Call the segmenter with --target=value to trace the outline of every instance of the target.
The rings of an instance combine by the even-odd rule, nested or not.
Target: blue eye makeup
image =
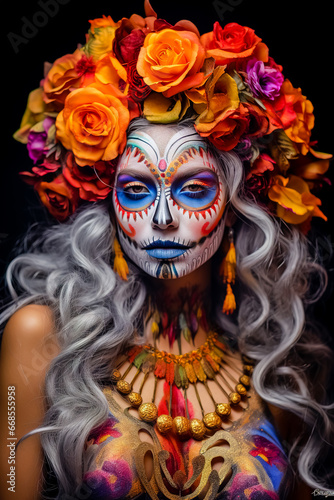
[[[118,176],[117,181],[116,188],[118,200],[123,209],[130,211],[140,211],[146,208],[153,203],[157,195],[157,190],[154,182],[149,179],[136,178],[129,175],[122,174]]]
[[[175,179],[171,188],[171,193],[174,200],[183,208],[191,210],[202,210],[212,205],[218,193],[219,182],[216,176],[213,172],[205,171],[186,178]]]

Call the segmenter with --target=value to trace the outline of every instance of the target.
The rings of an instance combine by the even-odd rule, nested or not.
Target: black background
[[[144,15],[143,1],[114,1],[96,0],[89,2],[78,0],[62,0],[57,13],[46,20],[35,14],[43,10],[37,0],[22,3],[6,1],[1,23],[2,39],[1,71],[3,86],[1,98],[2,108],[1,144],[2,150],[0,212],[1,216],[0,235],[1,254],[0,259],[1,275],[8,262],[10,253],[16,239],[33,222],[43,221],[45,216],[32,189],[24,184],[17,175],[19,171],[31,169],[32,163],[27,154],[26,147],[12,139],[13,132],[18,129],[26,104],[28,93],[38,87],[43,75],[44,61],[53,62],[56,58],[74,51],[78,43],[85,44],[85,34],[89,27],[88,20],[108,14],[116,21],[135,13]],[[318,140],[317,150],[334,153],[333,136],[333,47],[333,16],[330,3],[321,2],[309,2],[290,0],[271,1],[265,0],[224,0],[228,8],[225,13],[223,3],[204,0],[200,2],[176,0],[152,1],[152,5],[159,16],[172,24],[181,19],[189,19],[195,23],[201,34],[212,30],[213,23],[218,20],[223,25],[232,21],[253,28],[258,36],[269,46],[270,54],[283,68],[284,76],[290,79],[294,87],[301,87],[303,92],[315,106],[315,126],[312,136],[312,140]],[[326,266],[332,278],[333,262],[323,236],[330,238],[330,247],[334,247],[333,224],[333,192],[325,186],[323,197],[323,211],[330,217],[327,223],[315,219],[315,232],[321,236],[320,243]],[[25,22],[23,18],[43,24],[27,42],[19,44],[16,53],[8,38],[9,32],[22,36],[22,29]],[[332,286],[330,287],[315,313],[330,326],[331,322],[329,311]],[[331,171],[328,176],[333,180],[334,176]],[[216,11],[219,4],[222,10]]]

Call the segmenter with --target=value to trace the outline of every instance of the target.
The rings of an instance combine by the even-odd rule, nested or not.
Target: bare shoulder
[[[1,347],[1,356],[0,371],[7,379],[9,374],[15,378],[19,377],[19,382],[23,381],[31,388],[31,381],[43,378],[50,362],[59,352],[58,344],[56,340],[55,327],[52,310],[47,306],[32,304],[24,307],[16,311],[8,321],[4,329]]]
[[[9,340],[9,337],[22,340],[26,339],[34,341],[40,340],[47,337],[48,335],[52,335],[54,328],[54,323],[52,311],[50,307],[43,305],[31,304],[19,309],[10,317],[4,330],[4,339]]]

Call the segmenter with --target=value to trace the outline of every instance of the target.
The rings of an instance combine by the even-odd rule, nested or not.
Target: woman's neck
[[[211,264],[209,260],[205,264],[188,275],[178,279],[170,280],[155,280],[152,284],[150,315],[145,327],[146,341],[159,349],[176,354],[187,352],[204,343],[209,330],[208,319],[210,313],[211,299]],[[160,327],[157,333],[157,326]]]

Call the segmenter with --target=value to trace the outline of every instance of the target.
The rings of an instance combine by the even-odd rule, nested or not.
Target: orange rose
[[[83,52],[78,48],[73,54],[68,54],[56,60],[49,71],[44,82],[44,99],[46,103],[54,102],[61,103],[62,106],[66,97],[72,88],[76,88],[80,87],[81,81],[81,75],[77,73],[76,66],[77,64],[83,56]]]
[[[126,141],[126,132],[130,118],[129,112],[125,104],[127,99],[113,86],[96,83],[83,88],[73,90],[65,100],[65,107],[59,114],[56,121],[57,137],[66,148],[74,153],[75,160],[79,166],[92,165],[100,160],[112,160],[123,151]]]
[[[172,29],[164,29],[156,33],[150,33],[145,37],[144,44],[140,51],[137,64],[137,71],[143,78],[145,83],[157,92],[164,92],[165,97],[169,97],[192,87],[200,85],[204,78],[204,73],[198,73],[203,64],[205,56],[205,52],[196,34],[189,31],[179,31]]]
[[[226,64],[234,60],[245,58],[251,56],[261,40],[254,32],[251,28],[245,27],[235,23],[229,23],[223,29],[218,22],[215,22],[213,31],[202,35],[200,39],[207,52],[207,57],[214,57],[218,65]]]
[[[41,181],[36,183],[35,188],[42,202],[51,214],[53,216],[58,220],[62,222],[66,220],[76,209],[78,204],[78,192],[67,183],[62,174],[60,174],[50,182]]]

